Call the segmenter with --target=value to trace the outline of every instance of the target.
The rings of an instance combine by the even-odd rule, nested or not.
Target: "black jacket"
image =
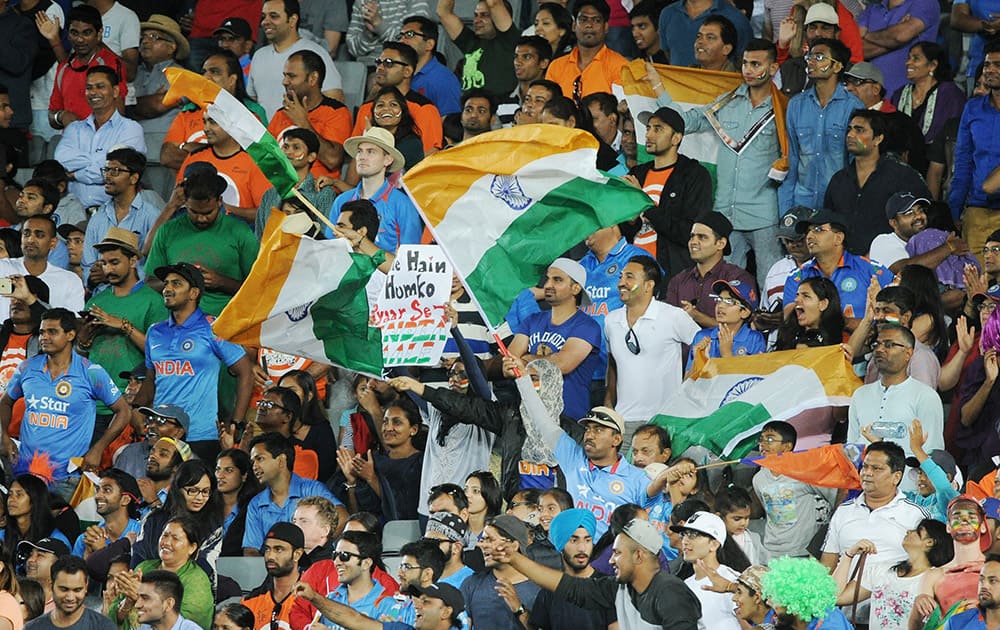
[[[662,286],[664,290],[670,278],[693,265],[687,247],[694,219],[701,214],[713,210],[713,197],[711,176],[705,167],[695,160],[680,154],[662,191],[658,205],[645,211],[645,217],[657,234],[657,260],[666,274]],[[629,171],[642,184],[653,165],[651,161],[634,167]]]

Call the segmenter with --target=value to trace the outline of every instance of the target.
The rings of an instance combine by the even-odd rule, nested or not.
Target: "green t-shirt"
[[[210,228],[202,230],[194,226],[186,215],[179,216],[164,224],[156,233],[145,266],[148,275],[152,275],[159,266],[184,262],[201,266],[224,276],[241,281],[247,277],[258,253],[258,243],[252,231],[245,222],[232,216],[221,214]],[[200,307],[206,314],[218,316],[233,296],[221,292],[206,290],[200,302]]]
[[[86,304],[87,309],[96,306],[113,316],[125,318],[138,330],[145,332],[152,324],[167,319],[168,313],[164,305],[162,296],[141,281],[127,296],[116,297],[112,287],[107,287],[92,297]],[[123,393],[128,381],[119,376],[119,372],[128,371],[144,361],[144,351],[131,342],[122,331],[105,327],[100,330],[94,340],[89,355],[90,360],[102,366],[109,375]],[[97,415],[110,414],[111,410],[99,401],[97,407]]]

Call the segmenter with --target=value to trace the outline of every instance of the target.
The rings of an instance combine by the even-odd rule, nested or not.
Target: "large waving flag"
[[[743,459],[744,463],[750,464],[766,468],[777,474],[783,475],[815,486],[834,488],[861,489],[859,469],[863,449],[861,445],[848,443],[849,444],[830,444],[810,449],[779,454]]]
[[[598,229],[631,219],[653,204],[647,194],[616,177],[605,175],[596,169],[597,140],[587,132],[548,125],[534,124],[485,133],[445,151],[427,157],[403,176],[403,183],[439,245],[443,247],[490,324],[500,324],[520,290],[534,285],[551,262]]]
[[[291,196],[299,180],[293,166],[281,150],[276,140],[259,120],[234,96],[213,82],[193,72],[179,68],[167,68],[164,72],[171,87],[164,96],[163,103],[170,106],[185,97],[203,109],[248,153],[282,198]]]
[[[712,104],[719,97],[738,88],[743,83],[741,74],[667,65],[654,64],[660,81],[673,100],[672,106],[681,111]],[[623,67],[621,91],[634,118],[644,111],[654,112],[658,107],[655,94],[646,78],[647,71],[645,59],[637,59]],[[685,135],[679,152],[700,162],[711,172],[714,182],[718,151],[720,144],[714,130]],[[771,91],[775,127],[777,131],[782,158],[773,165],[776,172],[787,172],[788,141],[785,123],[785,115],[788,98],[772,82]],[[645,127],[637,121],[635,127],[638,146],[644,153]]]
[[[849,405],[851,395],[862,383],[849,367],[839,346],[823,347],[777,352],[758,355],[711,359],[696,369],[693,378],[685,380],[677,394],[664,406],[669,412],[654,417],[651,422],[665,427],[670,432],[674,451],[680,454],[691,445],[700,445],[721,456],[743,456],[754,446],[754,438],[763,424],[771,420],[791,421],[808,411],[824,407]]]
[[[278,225],[283,216],[275,211],[269,221],[258,257],[249,275],[240,289],[213,324],[213,331],[222,338],[241,345],[260,346],[366,373],[379,374],[383,368],[381,330],[369,325],[369,310],[366,287],[371,275],[384,258],[384,253],[371,257],[353,253],[346,239],[317,241],[290,231],[289,224]]]

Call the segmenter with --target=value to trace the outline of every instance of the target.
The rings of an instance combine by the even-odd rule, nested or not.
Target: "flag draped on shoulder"
[[[170,105],[186,98],[200,107],[240,145],[248,153],[282,198],[290,197],[299,180],[294,167],[281,150],[276,140],[259,120],[234,96],[211,81],[193,72],[179,68],[168,68],[163,71],[171,85],[163,99],[164,105]]]
[[[862,383],[851,370],[839,345],[816,348],[800,349],[758,355],[711,359],[695,370],[693,377],[684,381],[677,393],[664,407],[668,412],[654,417],[651,421],[669,430],[675,452],[681,453],[691,445],[700,445],[721,456],[735,455],[742,457],[752,448],[754,437],[765,423],[772,420],[791,420],[806,411],[824,407],[849,405],[851,396]]]
[[[597,141],[590,133],[555,126],[534,124],[485,133],[450,149],[430,155],[405,174],[402,181],[438,244],[443,247],[490,324],[500,324],[520,290],[534,285],[551,262],[598,229],[631,219],[653,204],[643,191],[616,177],[605,175],[596,168]]]
[[[680,111],[705,106],[725,99],[727,95],[743,84],[741,74],[668,65],[654,64],[659,80],[673,101],[672,107]],[[634,118],[643,111],[655,111],[659,106],[650,82],[646,80],[647,68],[645,59],[637,59],[623,67],[621,91]],[[716,138],[717,134],[734,150],[739,149],[740,140],[749,141],[753,138],[731,139],[723,136],[725,131],[713,124],[716,130],[686,134],[679,152],[702,163],[714,175],[720,145]],[[785,120],[788,98],[777,86],[771,83],[771,93],[774,125],[778,138],[782,157],[773,164],[772,177],[781,180],[787,172],[788,141]],[[638,146],[643,149],[645,141],[645,126],[637,123],[635,131]],[[751,134],[760,130],[752,129]]]
[[[361,372],[379,374],[383,366],[381,330],[369,325],[369,309],[366,286],[373,272],[385,257],[381,252],[374,257],[353,253],[346,239],[317,240],[287,231],[278,225],[284,215],[273,212],[258,257],[242,286],[213,324],[213,330],[219,337],[241,345],[260,346]]]

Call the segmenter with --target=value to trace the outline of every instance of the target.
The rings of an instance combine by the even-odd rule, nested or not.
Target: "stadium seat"
[[[382,541],[384,554],[398,554],[399,550],[406,544],[418,540],[422,535],[418,520],[398,520],[385,523],[383,530]]]
[[[365,100],[367,69],[363,63],[355,61],[342,61],[338,60],[333,62],[341,76],[343,89],[345,97],[345,104],[354,115]]]
[[[218,557],[216,564],[216,570],[219,575],[227,576],[237,582],[241,590],[245,593],[261,585],[267,575],[266,569],[263,557],[244,557]]]

